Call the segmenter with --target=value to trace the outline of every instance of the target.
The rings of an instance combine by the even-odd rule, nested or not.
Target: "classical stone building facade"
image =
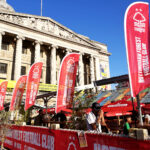
[[[77,73],[77,77],[76,86],[80,86],[87,85],[92,83],[92,81],[101,79],[103,76],[108,77],[110,76],[109,65],[109,58],[110,54],[107,50],[107,45],[91,40],[87,37],[76,33],[55,21],[50,18],[20,13],[16,13],[12,7],[7,4],[6,0],[0,0],[0,63],[0,79],[14,80],[18,79],[20,75],[27,74],[31,66],[34,62],[41,61],[43,62],[43,67],[41,81],[43,83],[55,85],[57,84],[59,71],[61,62],[64,56],[68,53],[76,52],[80,54],[79,68]]]

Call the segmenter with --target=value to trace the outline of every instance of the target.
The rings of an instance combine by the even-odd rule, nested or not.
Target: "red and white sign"
[[[104,115],[107,117],[121,116],[132,115],[132,112],[128,112],[124,111],[121,112],[115,111],[111,112],[109,112]]]
[[[46,108],[42,110],[43,112],[43,114],[50,113],[51,114],[55,114],[55,108]]]
[[[12,111],[18,109],[20,105],[24,91],[26,85],[27,77],[28,76],[23,75],[25,76],[21,76],[18,80],[14,89],[13,92],[12,98],[10,106],[10,111]]]
[[[84,133],[86,138],[87,146],[88,147],[81,147],[81,139],[79,139],[78,132],[80,131],[71,130],[69,131],[64,129],[58,130],[50,130],[49,128],[43,127],[23,126],[12,126],[7,133],[7,134],[4,145],[7,148],[15,150],[135,150],[139,149],[144,150],[148,150],[150,146],[150,144],[149,140],[139,140],[127,137],[122,137],[119,135],[114,136],[109,134],[101,134],[91,133],[86,132]]]
[[[64,108],[68,108],[72,107],[72,103],[73,99],[74,91],[76,76],[76,75],[78,64],[80,54],[76,53],[71,53],[67,55],[66,55],[63,60],[61,66],[59,77],[58,88],[57,92],[57,96],[56,111],[55,109],[56,113],[57,113],[64,109]]]
[[[36,98],[39,86],[39,84],[41,76],[42,68],[43,64],[42,62],[38,62],[36,63],[35,63],[31,66],[27,80],[26,96],[25,105],[25,110],[26,110],[32,106],[33,106],[35,102],[35,98]]]
[[[150,85],[150,65],[149,46],[149,4],[144,2],[135,2],[130,5],[127,9],[125,15],[125,19],[124,23],[125,33],[126,49],[128,62],[128,66],[130,82],[131,90],[132,97],[136,97],[137,94],[141,91],[146,88]]]
[[[0,111],[4,109],[4,101],[7,89],[7,87],[8,81],[3,81],[0,86]]]

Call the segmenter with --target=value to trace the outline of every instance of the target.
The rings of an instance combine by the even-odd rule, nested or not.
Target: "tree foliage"
[[[85,93],[82,95],[76,98],[75,99],[73,102],[73,112],[71,118],[70,117],[70,122],[68,124],[68,128],[72,129],[81,130],[86,130],[86,109],[90,108],[92,104],[92,103],[96,101],[96,93],[90,92],[92,93],[88,92],[90,93]]]
[[[4,146],[3,146],[6,136],[7,132],[8,133],[10,126],[11,128],[10,119],[10,112],[7,112],[4,110],[0,112],[0,137],[1,145],[1,149],[4,149]]]

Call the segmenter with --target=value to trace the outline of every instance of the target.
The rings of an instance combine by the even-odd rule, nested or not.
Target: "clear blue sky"
[[[108,47],[108,51],[113,54],[110,57],[110,73],[111,77],[128,73],[126,55],[125,45],[124,38],[124,16],[127,6],[136,0],[43,0],[43,16],[49,17],[78,33],[90,37],[90,39],[106,44]],[[40,15],[40,8],[41,0],[6,0],[17,12],[31,14],[36,15]],[[150,2],[150,0],[146,0],[143,2]]]

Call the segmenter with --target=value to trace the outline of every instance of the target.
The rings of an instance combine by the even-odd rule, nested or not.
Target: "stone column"
[[[4,33],[6,32],[0,31],[0,52],[2,49],[2,36],[6,34]]]
[[[83,57],[83,55],[85,54],[80,52],[79,65],[79,86],[83,86],[84,84],[84,70]]]
[[[94,80],[95,82],[95,78],[94,67],[94,59],[92,55],[90,57],[90,75],[91,79],[91,83],[92,85]],[[95,92],[95,88],[94,87],[93,92]]]
[[[21,63],[22,49],[22,45],[23,41],[25,38],[21,36],[17,36],[16,47],[15,63],[14,77],[14,81],[15,79],[17,81],[21,74]]]
[[[50,71],[51,75],[51,84],[57,85],[56,84],[56,50],[58,47],[54,45],[52,45],[51,54],[50,64],[51,66],[51,73]]]
[[[43,75],[42,80],[43,78],[43,83],[46,83],[46,70],[43,66]]]
[[[34,61],[35,63],[40,61],[40,45],[43,43],[39,41],[35,41],[35,57]]]
[[[92,83],[95,79],[94,70],[94,60],[92,59],[94,59],[92,55],[91,54],[90,61],[90,69],[91,81]]]

